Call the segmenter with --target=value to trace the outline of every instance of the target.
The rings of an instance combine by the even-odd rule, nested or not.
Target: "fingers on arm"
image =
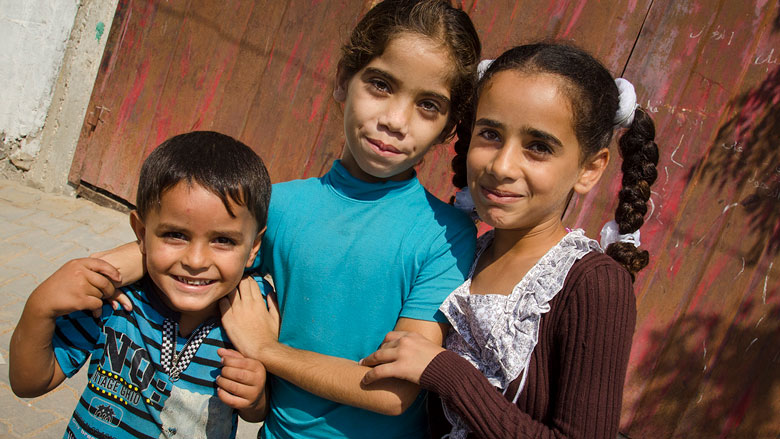
[[[84,275],[86,280],[90,286],[94,288],[94,292],[101,300],[111,298],[114,294],[116,290],[110,278],[108,278],[100,272],[96,271],[86,271]]]
[[[111,264],[101,259],[95,259],[93,258],[88,260],[92,270],[104,276],[110,281],[111,285],[108,286],[101,282],[101,286],[98,287],[102,292],[104,300],[109,301],[115,311],[120,306],[127,311],[132,310],[132,303],[127,295],[117,289],[122,283],[122,277],[120,272]]]
[[[77,294],[81,293],[101,299],[111,297],[115,292],[114,279],[120,278],[117,270],[109,264],[102,260],[89,258],[75,260],[69,261],[45,282],[41,286],[50,284],[55,284],[57,289],[61,290],[64,286]]]
[[[380,349],[361,361],[361,365],[374,367],[365,374],[362,381],[363,384],[369,384],[384,378],[399,378],[413,383],[418,384],[422,373],[430,362],[442,349],[443,328],[438,323],[407,319],[399,319],[395,331],[388,333]]]
[[[105,301],[115,296],[116,290],[112,281],[100,272],[89,270],[84,272],[84,277],[88,285],[85,286],[86,297],[84,305],[85,309],[89,309],[93,311],[93,316],[98,317],[101,315],[101,309]]]
[[[94,272],[101,274],[111,281],[118,285],[122,282],[122,277],[118,269],[109,263],[101,259],[95,258],[84,258],[83,261],[85,267]]]
[[[278,317],[279,313],[278,308],[278,304],[277,297],[276,293],[272,291],[266,296],[269,312]]]
[[[394,347],[383,345],[383,347],[361,360],[360,364],[371,368],[364,376],[362,380],[362,384],[369,385],[379,380],[387,378],[403,378],[397,371],[397,363],[394,362],[398,359],[398,349]]]
[[[396,360],[398,351],[392,347],[384,345],[382,347],[373,353],[366,357],[360,360],[360,364],[364,366],[371,367],[390,362]]]
[[[125,311],[132,311],[133,306],[131,301],[127,295],[119,290],[118,289],[110,299],[111,304],[113,309],[116,310],[121,306]]]
[[[258,285],[254,278],[250,276],[245,276],[240,282],[238,286],[238,294],[241,300],[258,300],[262,298],[262,294]]]

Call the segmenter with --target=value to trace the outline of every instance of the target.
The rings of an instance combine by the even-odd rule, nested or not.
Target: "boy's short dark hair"
[[[220,133],[208,131],[196,131],[175,136],[162,143],[144,161],[140,174],[136,200],[138,214],[143,220],[152,209],[158,208],[162,195],[180,182],[196,183],[219,197],[230,215],[235,216],[229,205],[229,200],[238,205],[247,207],[258,223],[258,231],[265,227],[271,190],[271,185],[267,170],[261,158],[245,144],[229,136]]]

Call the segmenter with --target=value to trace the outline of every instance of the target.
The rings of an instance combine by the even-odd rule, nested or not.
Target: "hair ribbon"
[[[624,242],[633,244],[637,248],[641,245],[640,238],[640,234],[639,229],[632,233],[624,234],[620,234],[618,224],[613,219],[604,225],[600,233],[600,244],[602,249],[606,249],[610,244],[617,242]]]
[[[614,80],[619,92],[619,106],[614,118],[613,123],[618,126],[627,128],[630,127],[634,119],[636,107],[638,109],[637,98],[634,86],[627,80],[623,78],[618,78]]]

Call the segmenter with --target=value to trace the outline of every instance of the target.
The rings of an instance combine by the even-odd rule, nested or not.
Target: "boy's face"
[[[168,306],[182,314],[182,319],[197,324],[218,312],[217,301],[236,288],[243,275],[244,268],[250,266],[259,249],[263,231],[257,232],[257,222],[248,209],[230,202],[230,208],[236,217],[231,217],[219,197],[196,183],[181,182],[162,194],[159,207],[148,212],[147,217],[142,221],[135,211],[131,214],[131,223],[140,242],[140,248],[145,257],[145,263],[147,272],[161,292],[164,300]]]

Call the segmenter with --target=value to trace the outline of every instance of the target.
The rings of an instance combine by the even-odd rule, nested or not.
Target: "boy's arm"
[[[48,392],[55,388],[64,380],[65,376],[55,358],[52,343],[55,326],[54,322],[56,318],[44,317],[45,313],[33,306],[28,302],[13,333],[10,344],[9,373],[10,383],[13,391],[17,396],[29,398],[39,396]]]
[[[232,342],[245,355],[263,363],[267,371],[321,397],[337,402],[388,415],[400,415],[413,403],[419,392],[419,387],[413,383],[396,379],[380,380],[370,385],[361,384],[363,377],[370,369],[350,360],[292,348],[277,342],[278,316],[273,305],[266,306],[256,283],[242,283],[239,289],[220,302],[223,324]],[[419,333],[433,342],[441,345],[445,332],[445,326],[439,323],[405,318],[400,318],[395,326],[397,330]]]
[[[112,280],[117,283],[120,275],[111,265],[98,259],[85,258],[68,262],[48,278],[32,292],[28,299],[10,342],[9,375],[11,386],[15,394],[21,397],[33,397],[41,395],[53,389],[63,381],[65,376],[55,357],[52,342],[57,317],[79,310],[91,310],[98,316],[103,305],[103,298],[113,295],[115,290]]]

